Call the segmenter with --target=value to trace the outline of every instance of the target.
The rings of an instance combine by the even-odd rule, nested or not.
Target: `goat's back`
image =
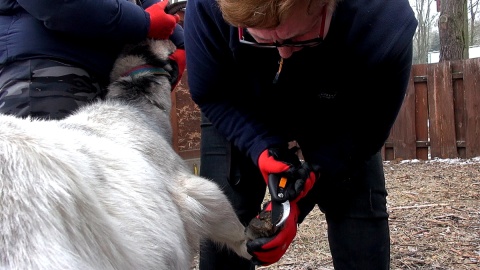
[[[182,263],[191,256],[185,237],[184,224],[175,198],[182,189],[175,178],[183,168],[181,164],[171,164],[177,159],[172,150],[162,152],[167,164],[156,166],[153,159],[147,159],[142,151],[147,149],[144,144],[127,134],[116,131],[117,138],[104,137],[98,129],[78,126],[68,120],[63,121],[30,121],[0,115],[0,161],[2,165],[0,176],[2,188],[1,196],[2,238],[0,253],[2,266],[14,266],[19,269],[152,269],[161,265],[174,269],[188,269]],[[156,146],[162,145],[162,138],[158,136]],[[159,150],[151,148],[152,153]]]
[[[244,227],[239,221],[226,197],[215,183],[193,174],[172,148],[169,116],[171,105],[169,79],[148,73],[132,76],[121,75],[137,65],[166,64],[162,68],[169,70],[168,53],[174,49],[168,41],[150,41],[128,48],[116,64],[111,76],[115,80],[110,86],[107,100],[86,106],[64,120],[56,121],[17,118],[0,114],[0,234],[0,269],[189,269],[201,238],[209,238],[227,246],[245,258],[251,258],[246,249]]]

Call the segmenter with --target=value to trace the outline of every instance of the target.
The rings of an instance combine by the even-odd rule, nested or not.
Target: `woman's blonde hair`
[[[283,21],[296,6],[301,6],[308,4],[309,9],[313,4],[317,5],[317,3],[322,6],[331,2],[335,2],[337,0],[217,0],[219,6],[224,18],[229,24],[240,27],[261,28],[275,28]]]

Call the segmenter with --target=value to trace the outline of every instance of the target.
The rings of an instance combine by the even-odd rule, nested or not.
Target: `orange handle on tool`
[[[268,180],[268,187],[270,195],[271,195],[272,201],[276,201],[281,203],[287,200],[286,191],[287,179],[286,177],[275,174],[270,174]]]

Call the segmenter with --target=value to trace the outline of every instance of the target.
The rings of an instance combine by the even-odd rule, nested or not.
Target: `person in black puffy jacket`
[[[132,1],[122,0],[112,0],[100,1],[94,0],[72,1],[46,0],[0,0],[0,113],[16,115],[22,117],[30,116],[42,118],[57,119],[63,118],[82,105],[103,97],[109,78],[109,73],[118,54],[125,44],[141,41],[146,38],[166,39],[170,37],[179,48],[183,48],[183,28],[177,24],[179,16],[164,13],[168,1],[151,0],[139,1],[141,6]],[[171,58],[176,62],[184,62],[184,49]]]
[[[328,239],[335,269],[360,269],[377,270],[389,268],[390,251],[387,197],[381,151],[403,102],[409,79],[412,61],[412,40],[418,23],[408,0],[188,0],[184,21],[189,87],[192,98],[198,105],[202,113],[200,175],[213,180],[221,186],[233,204],[239,218],[246,225],[259,214],[268,184],[273,201],[281,202],[287,199],[290,203],[290,214],[284,225],[271,237],[262,237],[248,241],[248,250],[253,257],[252,261],[243,259],[208,241],[203,242],[200,251],[200,269],[254,269],[256,265],[267,265],[277,262],[283,255],[296,235],[297,227],[314,207],[318,206],[325,215],[328,226]],[[301,150],[301,158],[295,155],[290,142],[296,142]],[[278,188],[279,180],[282,175],[287,178],[286,187]],[[317,224],[320,235],[322,226]]]

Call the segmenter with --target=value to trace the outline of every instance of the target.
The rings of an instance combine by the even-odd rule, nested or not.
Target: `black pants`
[[[70,114],[81,106],[91,102],[102,98],[105,92],[96,79],[84,69],[60,61],[49,59],[30,59],[16,62],[0,66],[0,113],[15,115],[21,117],[32,116],[32,117],[48,119],[62,119]]]
[[[386,192],[381,155],[377,154],[365,164],[356,177],[347,182],[340,182],[333,179],[319,179],[308,196],[299,202],[300,213],[299,222],[303,220],[316,204],[325,215],[328,226],[328,239],[335,269],[342,270],[361,269],[376,270],[389,269],[390,259],[390,246],[388,220],[388,215],[386,209]],[[212,179],[220,185],[230,200],[241,222],[245,225],[259,212],[266,190],[266,186],[258,169],[249,158],[245,156],[234,147],[202,116],[201,157],[200,175]],[[200,270],[239,269],[256,269],[249,261],[239,257],[230,251],[220,248],[214,243],[204,239],[200,248]]]

